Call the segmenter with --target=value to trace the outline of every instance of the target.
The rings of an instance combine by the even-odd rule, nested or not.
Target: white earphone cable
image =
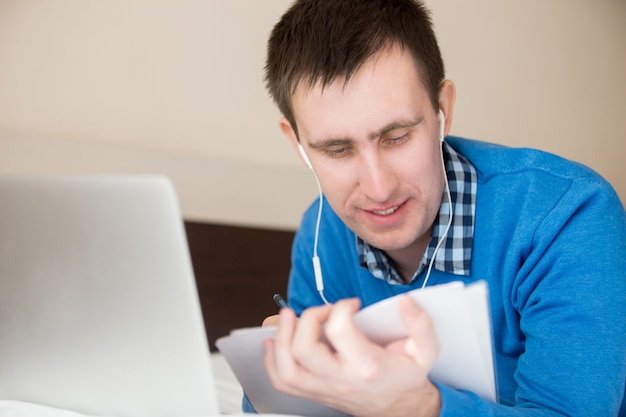
[[[317,290],[320,296],[325,304],[330,304],[325,297],[324,292],[324,287],[323,278],[320,259],[317,252],[318,245],[319,231],[322,214],[323,204],[323,195],[320,182],[315,172],[313,171],[314,178],[315,178],[318,189],[319,195],[319,203],[318,212],[315,229],[313,252],[313,257],[312,259]]]
[[[437,254],[439,249],[446,237],[449,230],[451,226],[453,215],[453,208],[449,186],[443,154],[443,140],[440,144],[440,151],[441,161],[445,183],[445,187],[447,199],[449,207],[449,212],[448,219],[446,227],[444,231],[440,237],[437,244],[435,248],[428,267],[427,273],[421,288],[425,288],[429,279],[432,268]]]

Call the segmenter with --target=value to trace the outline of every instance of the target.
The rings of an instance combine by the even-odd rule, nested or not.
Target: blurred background
[[[303,209],[316,197],[315,183],[277,127],[278,113],[263,87],[263,70],[266,40],[273,25],[292,0],[100,0],[0,0],[0,174],[48,173],[161,173],[173,178],[186,220],[288,230],[296,230]],[[449,76],[458,86],[452,134],[515,146],[540,148],[586,164],[607,178],[626,201],[626,0],[471,0],[428,0]]]

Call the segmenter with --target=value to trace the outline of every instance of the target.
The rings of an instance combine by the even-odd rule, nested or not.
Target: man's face
[[[344,79],[339,79],[326,88],[317,85],[310,89],[301,85],[293,96],[293,108],[301,143],[311,162],[330,205],[347,226],[366,242],[385,251],[393,258],[395,252],[404,254],[408,250],[423,251],[430,240],[430,230],[441,203],[444,181],[440,159],[439,120],[410,54],[396,48],[389,52],[383,52],[365,64],[345,86]],[[290,137],[288,122],[282,121],[283,131]],[[291,142],[297,139],[291,130]]]

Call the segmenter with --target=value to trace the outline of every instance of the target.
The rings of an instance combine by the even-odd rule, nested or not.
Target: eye
[[[392,146],[402,144],[409,140],[410,136],[410,132],[407,132],[399,136],[395,136],[386,138],[383,141],[385,145]]]
[[[328,157],[335,158],[339,158],[345,156],[349,153],[349,147],[345,146],[341,146],[343,147],[336,147],[326,148],[322,150],[323,154]]]

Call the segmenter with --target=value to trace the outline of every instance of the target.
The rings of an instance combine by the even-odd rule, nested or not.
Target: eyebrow
[[[420,116],[415,119],[411,120],[400,120],[392,122],[386,126],[378,132],[370,134],[369,137],[372,140],[376,139],[385,134],[389,132],[397,129],[414,127],[421,123],[424,119],[424,116]]]
[[[414,119],[402,119],[392,122],[385,126],[377,132],[373,132],[368,135],[368,139],[375,140],[387,133],[394,130],[404,128],[408,128],[416,126],[424,120],[424,116],[420,116]],[[347,138],[331,138],[309,143],[309,146],[314,149],[318,149],[336,146],[342,146],[354,142],[351,138],[345,137]]]

